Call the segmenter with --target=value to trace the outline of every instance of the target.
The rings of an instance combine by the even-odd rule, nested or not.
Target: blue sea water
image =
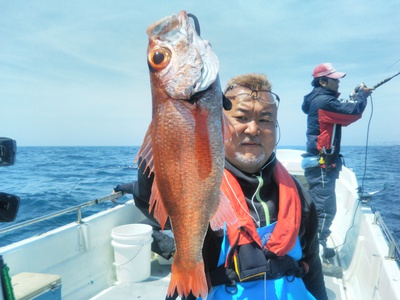
[[[0,168],[0,191],[18,195],[21,199],[18,216],[14,222],[8,223],[0,223],[0,229],[38,217],[46,215],[111,194],[113,187],[120,183],[129,182],[136,179],[137,171],[134,160],[139,147],[18,147],[16,162],[13,166]],[[400,146],[395,146],[343,147],[342,150],[347,166],[355,171],[359,185],[363,185],[365,192],[381,189],[387,183],[387,190],[375,196],[371,203],[373,207],[381,213],[386,224],[400,241],[400,197],[398,186],[400,179],[400,169],[396,159],[400,157]],[[15,232],[2,234],[0,241],[1,246],[35,235],[76,220],[78,214],[74,212],[54,219],[41,222],[33,226],[20,229]],[[83,218],[106,208],[116,206],[110,200],[103,203],[83,209]],[[131,196],[127,195],[119,199],[119,203],[129,200]],[[285,148],[303,149],[303,147],[280,147]]]

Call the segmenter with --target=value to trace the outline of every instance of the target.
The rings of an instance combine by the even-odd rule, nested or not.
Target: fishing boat
[[[170,276],[170,262],[151,253],[147,254],[151,272],[147,278],[138,282],[131,282],[119,279],[116,249],[113,245],[112,231],[124,225],[141,223],[145,218],[132,200],[84,218],[81,211],[86,207],[119,197],[121,193],[117,193],[66,209],[60,212],[22,223],[9,226],[0,230],[0,234],[13,232],[18,229],[27,228],[44,220],[75,211],[77,215],[76,221],[46,232],[0,248],[0,254],[7,265],[16,299],[74,299],[165,299]],[[332,226],[332,233],[327,244],[336,250],[336,257],[330,262],[342,268],[343,274],[338,278],[324,276],[329,299],[400,299],[400,291],[399,246],[379,214],[371,208],[370,203],[374,193],[360,194],[355,174],[351,169],[344,167],[336,184],[337,204],[337,214]],[[292,175],[305,185],[304,171],[301,167],[302,151],[286,149],[277,151],[277,156]],[[133,266],[130,271],[133,275],[142,273],[144,261],[140,261],[138,266]]]

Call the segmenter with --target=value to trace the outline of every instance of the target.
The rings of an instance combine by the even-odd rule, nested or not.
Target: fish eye
[[[163,53],[161,52],[155,52],[153,56],[153,62],[158,65],[162,63],[165,57]]]
[[[158,49],[154,49],[149,53],[148,57],[148,61],[149,65],[153,70],[158,71],[164,69],[169,63],[171,59],[171,53],[168,49],[162,48],[156,48]]]

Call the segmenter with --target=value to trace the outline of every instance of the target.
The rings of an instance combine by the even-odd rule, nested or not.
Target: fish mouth
[[[197,35],[196,31],[189,19],[187,12],[183,10],[177,15],[172,15],[165,17],[157,22],[148,27],[147,32],[149,38],[155,37],[160,40],[165,41],[173,42],[175,39],[175,34],[180,32],[184,35],[187,36],[190,42],[193,42],[193,35],[195,34]]]
[[[179,21],[176,17],[175,15],[173,15],[165,17],[157,22],[153,23],[152,25],[148,27],[147,32],[148,37],[151,38],[155,36],[162,37],[167,33],[170,32],[174,33],[178,30],[180,25]]]
[[[158,76],[165,76],[164,81],[166,87],[165,91],[171,98],[176,99],[190,100],[192,96],[199,92],[207,90],[218,78],[219,66],[219,62],[217,57],[213,51],[209,42],[200,38],[186,11],[182,10],[178,15],[172,15],[164,18],[154,23],[148,27],[147,32],[149,39],[148,61],[151,72],[161,74]],[[159,59],[163,63],[158,63],[157,58]],[[168,56],[168,60],[161,59]],[[155,64],[151,64],[154,57]]]

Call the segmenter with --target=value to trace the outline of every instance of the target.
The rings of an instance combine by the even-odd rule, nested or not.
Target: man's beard
[[[257,165],[262,164],[265,162],[266,156],[265,152],[264,152],[260,155],[257,156],[253,155],[249,157],[249,156],[243,153],[237,152],[235,152],[235,157],[237,161],[243,164],[248,165]]]

